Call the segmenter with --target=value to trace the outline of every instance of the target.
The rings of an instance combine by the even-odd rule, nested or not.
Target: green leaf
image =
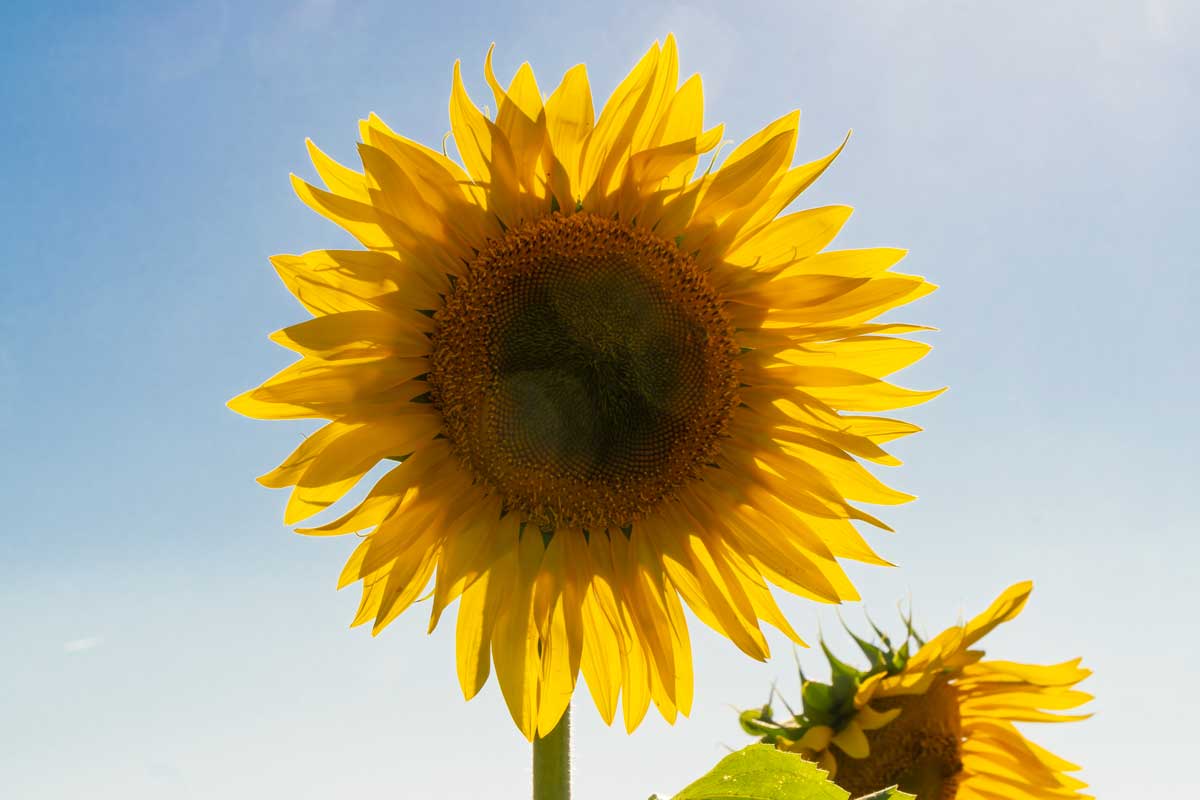
[[[713,770],[677,794],[672,800],[847,800],[848,793],[828,780],[826,772],[798,755],[781,751],[771,746],[758,744],[750,746],[727,756],[719,762]],[[908,796],[894,795],[895,800]],[[894,796],[882,795],[885,799]]]
[[[857,800],[916,800],[916,796],[899,790],[894,786],[856,799]]]

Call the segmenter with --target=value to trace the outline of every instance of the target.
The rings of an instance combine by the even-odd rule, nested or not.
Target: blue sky
[[[1098,797],[1153,796],[1198,785],[1192,775],[1197,645],[1197,512],[1187,500],[1197,476],[1196,246],[1197,8],[1190,2],[840,3],[458,4],[284,0],[260,3],[8,3],[0,13],[0,242],[0,434],[4,442],[0,636],[0,793],[12,798],[323,798],[373,790],[409,798],[527,797],[528,753],[493,684],[467,705],[454,680],[452,625],[427,638],[420,612],[411,612],[377,638],[346,628],[358,598],[332,589],[351,542],[299,538],[282,527],[284,496],[252,482],[300,440],[302,426],[248,422],[225,409],[223,401],[288,362],[265,334],[304,317],[267,265],[267,255],[348,244],[345,236],[294,199],[286,175],[310,176],[303,137],[352,163],[357,119],[375,110],[394,128],[432,145],[444,136],[451,63],[461,57],[476,97],[482,97],[482,57],[493,40],[502,74],[529,59],[546,87],[582,60],[603,97],[654,39],[675,32],[685,73],[703,73],[708,115],[737,140],[795,106],[804,111],[798,159],[825,154],[853,127],[851,146],[800,204],[848,203],[858,208],[838,246],[899,245],[912,249],[905,265],[943,288],[892,318],[939,326],[932,355],[902,376],[908,385],[952,390],[908,415],[927,430],[897,448],[907,464],[885,477],[921,499],[888,514],[898,533],[871,539],[901,569],[851,568],[877,619],[911,592],[920,625],[931,632],[981,608],[1008,583],[1032,577],[1037,586],[1027,614],[988,639],[993,656],[1049,662],[1082,655],[1093,668],[1094,720],[1032,732],[1039,741],[1081,764]],[[697,700],[693,717],[672,729],[653,719],[633,736],[604,727],[585,697],[577,705],[577,797],[588,800],[672,792],[744,739],[730,707],[760,703],[772,679],[796,693],[791,653],[779,637],[773,662],[757,665],[696,624]],[[783,600],[799,630],[844,644],[833,610]],[[809,650],[800,659],[819,674],[820,657]]]

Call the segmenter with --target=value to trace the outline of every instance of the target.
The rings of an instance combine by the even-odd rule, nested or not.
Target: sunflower
[[[922,357],[929,346],[896,336],[924,328],[871,322],[878,314],[933,291],[923,278],[889,271],[904,251],[884,248],[823,252],[851,212],[833,205],[779,216],[841,152],[792,168],[799,112],[781,116],[714,165],[723,127],[703,127],[700,77],[679,83],[675,41],[654,44],[595,117],[585,67],[574,66],[545,100],[527,63],[504,89],[484,62],[497,113],[487,116],[468,97],[456,62],[449,105],[451,132],[461,163],[393,132],[375,114],[360,123],[362,172],[342,166],[308,142],[324,190],[292,176],[299,198],[358,238],[363,250],[321,250],[271,259],[281,279],[314,317],[270,337],[301,358],[229,405],[256,418],[328,420],[260,483],[293,488],[284,516],[289,525],[329,508],[380,462],[395,461],[360,503],[335,521],[298,530],[311,536],[357,533],[363,538],[342,572],[338,588],[361,581],[363,599],[353,622],[380,631],[432,587],[430,631],[457,598],[457,674],[466,697],[477,694],[493,667],[513,718],[525,736],[546,735],[563,715],[581,673],[602,716],[610,725],[620,704],[627,730],[637,727],[652,700],[668,722],[690,710],[693,666],[684,606],[757,660],[769,656],[761,621],[800,641],[773,599],[767,582],[816,601],[836,602],[857,597],[837,558],[885,565],[855,528],[854,520],[887,527],[849,501],[895,505],[912,497],[884,486],[857,459],[897,465],[880,446],[919,428],[865,413],[913,405],[938,394],[898,388],[883,378]]]
[[[1086,784],[1064,773],[1081,769],[1027,740],[1013,723],[1078,721],[1091,716],[1055,713],[1085,704],[1092,696],[1072,688],[1092,673],[1080,666],[1080,659],[1046,666],[983,660],[985,652],[972,647],[995,627],[1016,617],[1024,607],[1033,585],[1025,581],[1008,588],[986,611],[965,624],[951,627],[924,644],[913,631],[910,618],[904,642],[897,649],[881,631],[882,647],[854,637],[872,665],[863,672],[846,665],[824,648],[832,668],[831,684],[802,681],[803,711],[788,721],[775,722],[770,705],[741,714],[742,728],[767,742],[819,762],[839,785],[856,797],[897,784],[921,800],[1056,800],[1091,797],[1080,792]],[[920,648],[910,655],[912,641]]]

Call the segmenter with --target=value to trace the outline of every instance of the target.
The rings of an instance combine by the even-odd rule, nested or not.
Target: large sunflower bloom
[[[880,444],[918,430],[911,424],[856,413],[913,405],[936,394],[899,388],[882,379],[923,356],[928,346],[894,336],[921,328],[870,320],[935,288],[920,277],[889,272],[904,251],[875,249],[823,252],[851,212],[839,205],[778,216],[838,155],[791,168],[799,113],[785,114],[694,178],[701,156],[720,144],[722,127],[703,128],[700,77],[678,84],[675,42],[652,46],[595,118],[585,68],[577,65],[545,101],[527,63],[505,89],[485,66],[497,111],[489,118],[470,101],[455,63],[450,104],[451,133],[463,165],[391,131],[374,114],[360,124],[362,173],[340,165],[309,144],[324,190],[292,178],[301,200],[357,237],[364,250],[323,250],[271,259],[284,283],[315,317],[271,337],[302,358],[229,405],[258,418],[329,420],[261,483],[293,489],[284,518],[291,525],[331,506],[382,459],[400,461],[344,517],[300,532],[322,536],[367,531],[342,573],[339,586],[362,581],[362,603],[354,621],[380,631],[432,586],[430,629],[457,598],[457,668],[465,696],[477,694],[493,666],[513,719],[527,737],[547,734],[562,716],[581,672],[604,719],[611,724],[620,700],[627,730],[639,725],[652,699],[667,721],[690,711],[693,663],[683,605],[755,659],[768,657],[761,620],[799,641],[772,598],[768,583],[826,603],[857,597],[836,558],[883,564],[851,522],[885,525],[847,502],[901,503],[911,496],[886,488],[854,458],[896,465]]]
[[[1080,666],[1080,659],[1045,666],[986,660],[975,644],[994,628],[1020,614],[1033,587],[1029,581],[1009,587],[987,610],[966,624],[953,626],[923,645],[909,624],[907,638],[897,650],[882,633],[882,647],[855,638],[872,663],[870,669],[860,672],[837,659],[825,648],[834,673],[830,684],[803,682],[803,711],[787,722],[775,722],[769,706],[742,714],[743,728],[782,748],[818,761],[851,796],[861,796],[896,784],[921,800],[1086,800],[1083,782],[1066,774],[1080,768],[1027,740],[1013,723],[1077,721],[1091,716],[1054,713],[1084,705],[1092,696],[1072,688],[1092,673]],[[908,655],[912,638],[921,646],[915,654]]]

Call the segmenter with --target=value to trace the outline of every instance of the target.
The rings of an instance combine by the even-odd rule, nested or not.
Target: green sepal
[[[886,653],[880,648],[856,635],[850,627],[846,624],[844,620],[841,620],[844,629],[852,638],[869,660],[871,667],[868,674],[872,674],[886,669],[888,664],[888,658]]]
[[[830,664],[833,693],[835,698],[839,700],[855,693],[864,674],[858,670],[841,661],[835,656],[822,638],[820,644]]]
[[[743,730],[750,735],[773,739],[783,733],[783,728],[772,720],[772,708],[768,705],[758,709],[752,709],[744,711],[739,714],[739,722]]]
[[[864,615],[873,630],[883,644],[885,649],[889,652],[893,649],[890,639],[887,634],[876,625],[870,615],[864,612]]]
[[[901,617],[906,626],[906,630],[907,638],[916,641],[918,647],[924,646],[925,640],[918,634],[913,625],[913,618],[911,605],[910,601],[910,609],[906,618],[901,612]]]
[[[913,629],[911,615],[906,618],[901,613],[901,618],[905,625],[905,638],[899,649],[895,647],[890,637],[878,627],[867,614],[867,621],[882,643],[882,647],[864,641],[845,626],[847,631],[871,661],[871,669],[862,675],[863,679],[877,673],[884,672],[892,676],[903,672],[911,655],[911,644],[914,639],[921,646],[922,642]]]
[[[835,705],[833,691],[830,685],[808,680],[802,685],[801,694],[805,719],[809,720],[815,723],[828,725],[832,722]]]

